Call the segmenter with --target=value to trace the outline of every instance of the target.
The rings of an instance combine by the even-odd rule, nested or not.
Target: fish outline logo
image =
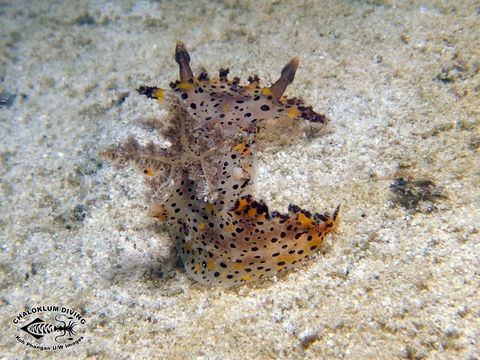
[[[20,328],[20,329],[33,337],[38,340],[47,335],[55,332],[59,332],[61,333],[54,338],[57,343],[63,343],[70,340],[74,340],[74,336],[76,333],[75,327],[77,326],[77,321],[71,321],[75,318],[61,314],[55,315],[55,321],[62,325],[54,325],[46,322],[38,317],[33,320],[29,323]],[[60,320],[61,316],[66,317],[67,321]]]
[[[54,305],[40,305],[27,308],[13,316],[12,322],[16,327],[16,333],[15,338],[17,342],[30,349],[42,351],[55,351],[67,349],[77,345],[84,341],[85,337],[81,334],[84,330],[87,320],[81,313],[73,309],[67,307]]]

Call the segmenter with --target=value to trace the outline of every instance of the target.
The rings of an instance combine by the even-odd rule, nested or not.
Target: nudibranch
[[[272,276],[290,268],[319,249],[327,234],[335,228],[339,207],[331,214],[313,214],[294,205],[288,206],[288,213],[271,212],[263,201],[254,199],[251,193],[253,183],[257,133],[268,120],[284,118],[294,121],[304,120],[322,125],[328,120],[297,98],[286,98],[283,94],[294,78],[299,62],[295,57],[282,69],[280,78],[270,87],[261,87],[258,76],[250,77],[248,85],[240,85],[240,78],[228,79],[229,69],[220,69],[218,78],[211,79],[204,70],[195,78],[190,66],[190,56],[182,42],[176,44],[175,59],[179,66],[179,80],[172,83],[169,90],[142,85],[137,92],[157,101],[162,106],[166,104],[168,111],[166,118],[159,118],[155,127],[163,139],[167,139],[172,144],[165,148],[152,142],[142,145],[131,136],[124,144],[114,145],[103,152],[104,156],[121,165],[134,162],[143,172],[151,190],[150,195],[152,215],[166,225],[188,275],[200,283],[211,285],[232,286]]]

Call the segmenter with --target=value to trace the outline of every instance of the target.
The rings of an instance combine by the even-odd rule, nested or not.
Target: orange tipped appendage
[[[292,83],[294,79],[296,71],[298,67],[299,62],[299,58],[295,56],[281,71],[281,75],[279,79],[269,88],[274,100],[278,101],[285,91],[288,85]]]
[[[193,73],[189,65],[190,59],[189,53],[186,49],[184,44],[179,40],[176,44],[175,55],[175,60],[179,66],[179,74],[181,83],[188,82],[193,79]]]

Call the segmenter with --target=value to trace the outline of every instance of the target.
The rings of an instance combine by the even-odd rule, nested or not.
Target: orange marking
[[[274,260],[277,262],[284,261],[287,263],[284,265],[281,266],[289,265],[287,264],[299,258],[299,255],[295,254],[288,254],[279,256]]]
[[[216,78],[213,78],[209,80],[211,86],[212,85],[218,85],[220,81],[219,78],[215,77]]]
[[[246,85],[246,90],[249,91],[253,91],[258,88],[258,82],[255,81],[251,83],[247,86]]]
[[[247,213],[246,216],[249,217],[255,217],[255,216],[257,213],[256,209],[252,208],[250,208]]]
[[[235,262],[232,266],[233,269],[236,270],[242,270],[246,267],[242,264],[236,263]]]
[[[262,88],[261,93],[266,96],[271,96],[272,94],[272,92],[270,88]]]
[[[154,91],[153,95],[157,100],[160,104],[161,103],[164,101],[165,97],[165,90],[160,88]]]
[[[297,216],[297,220],[301,225],[311,228],[313,224],[312,220],[305,215],[306,214],[300,213]]]
[[[214,205],[210,203],[206,203],[204,207],[207,212],[212,212],[214,208]]]
[[[313,239],[306,244],[305,250],[311,251],[308,249],[312,246],[319,246],[323,241],[320,236],[314,235],[313,234]],[[326,232],[323,234],[325,235],[328,233]]]
[[[294,118],[299,116],[300,114],[300,112],[297,107],[293,107],[288,110],[287,115],[290,118]]]
[[[257,213],[256,219],[259,220],[266,220],[265,214],[264,213],[260,214]]]
[[[249,205],[249,201],[246,199],[243,198],[239,199],[238,207],[234,210],[241,211],[246,207]]]
[[[234,225],[231,223],[229,223],[225,228],[226,232],[233,232],[234,228]]]
[[[198,224],[198,229],[202,231],[205,230],[206,226],[207,225],[203,222],[202,222]]]
[[[188,82],[182,82],[178,84],[178,87],[183,90],[185,91],[189,91],[193,89],[194,87],[194,85],[192,83]]]
[[[229,103],[224,103],[221,107],[222,112],[229,112],[231,109],[231,104]]]
[[[148,167],[148,168],[144,170],[144,172],[147,176],[151,177],[155,175],[155,174],[152,168],[150,167]]]
[[[246,143],[240,143],[233,147],[233,150],[237,152],[242,154],[246,153],[247,155],[251,152],[250,151],[249,145],[248,147]]]

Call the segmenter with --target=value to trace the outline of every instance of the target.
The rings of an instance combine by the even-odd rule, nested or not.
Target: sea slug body
[[[183,43],[176,44],[175,59],[179,66],[180,79],[170,84],[170,90],[147,86],[139,87],[138,92],[168,107],[168,118],[157,119],[160,136],[170,141],[171,146],[163,148],[153,143],[142,145],[132,137],[126,143],[109,147],[102,155],[120,164],[134,163],[142,170],[152,191],[150,197],[153,216],[164,223],[170,233],[188,275],[202,284],[232,286],[272,276],[290,268],[303,259],[307,258],[320,247],[326,236],[336,225],[338,208],[331,214],[313,214],[290,204],[287,214],[269,211],[267,205],[250,194],[253,180],[257,133],[269,120],[285,118],[295,121],[303,120],[324,125],[328,120],[297,98],[289,99],[283,96],[284,91],[293,80],[298,66],[298,58],[294,58],[282,69],[280,78],[270,87],[260,87],[258,76],[250,77],[248,85],[242,86],[238,78],[228,79],[229,69],[221,69],[218,78],[211,80],[205,71],[195,77],[190,67],[190,57]]]

